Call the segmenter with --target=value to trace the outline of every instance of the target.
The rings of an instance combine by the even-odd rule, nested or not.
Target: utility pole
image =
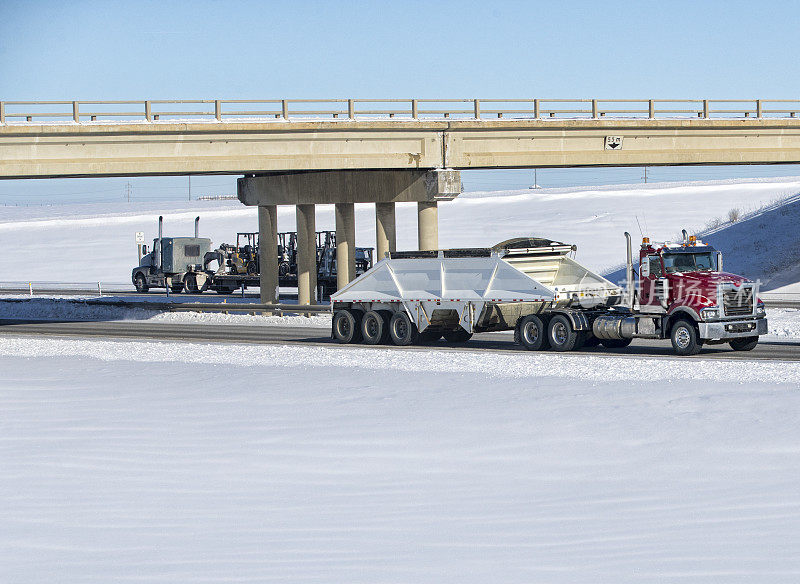
[[[188,200],[190,201],[192,200],[191,193],[191,175],[189,175],[188,180]]]
[[[645,166],[643,169],[644,171],[643,179],[645,184],[648,182],[647,171],[648,171],[648,167]]]
[[[129,203],[131,202],[131,198],[132,186],[130,182],[129,181],[126,185],[125,190],[125,197],[127,202]]]

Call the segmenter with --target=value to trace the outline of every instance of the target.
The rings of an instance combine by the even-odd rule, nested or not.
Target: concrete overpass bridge
[[[461,169],[800,163],[800,100],[558,100],[552,99],[348,100],[192,100],[0,102],[0,179],[219,174],[244,175],[237,181],[240,201],[259,206],[259,229],[264,247],[277,246],[276,205],[297,205],[300,302],[310,302],[315,285],[314,204],[335,203],[340,285],[352,279],[355,269],[354,202],[375,202],[378,258],[395,247],[394,205],[398,202],[417,202],[420,249],[438,248],[437,203],[459,195]],[[273,302],[277,283],[277,259],[262,253],[262,300]]]

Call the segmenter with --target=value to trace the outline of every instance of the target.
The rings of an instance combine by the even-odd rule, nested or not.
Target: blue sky
[[[797,4],[793,2],[399,2],[355,2],[147,1],[123,2],[0,0],[0,100],[277,98],[380,97],[427,98],[463,97],[800,98],[797,55]],[[93,197],[116,197],[130,180],[139,199],[181,196],[187,178],[154,179],[98,179],[59,181],[0,181],[0,201],[43,200],[65,193],[94,191]],[[642,169],[594,170],[590,172],[541,170],[538,182],[570,183],[637,182]],[[530,171],[472,173],[464,180],[468,188],[514,188],[530,182]],[[722,169],[652,169],[653,179],[747,176],[746,167]],[[193,190],[232,190],[231,177],[196,177]],[[795,167],[776,167],[751,173],[800,174]]]

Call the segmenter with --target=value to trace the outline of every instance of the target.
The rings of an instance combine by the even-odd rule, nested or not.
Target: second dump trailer
[[[450,342],[465,342],[476,332],[514,330],[518,341],[532,350],[547,346],[564,351],[578,348],[591,336],[592,324],[591,313],[606,313],[620,303],[622,291],[619,287],[584,267],[569,256],[575,247],[551,240],[538,238],[518,238],[487,248],[393,253],[331,297],[333,312],[332,335],[341,343],[363,342],[369,345],[390,342],[399,345],[408,345],[420,341],[433,341],[443,337]]]

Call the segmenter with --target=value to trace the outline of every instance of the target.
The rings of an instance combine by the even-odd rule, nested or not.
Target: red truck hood
[[[706,298],[711,302],[716,302],[716,298],[717,288],[719,284],[731,283],[737,286],[751,281],[739,275],[723,272],[694,271],[692,272],[686,272],[670,274],[667,276],[671,287],[675,290],[682,289],[683,292],[681,296],[689,295],[690,296],[698,295]]]

